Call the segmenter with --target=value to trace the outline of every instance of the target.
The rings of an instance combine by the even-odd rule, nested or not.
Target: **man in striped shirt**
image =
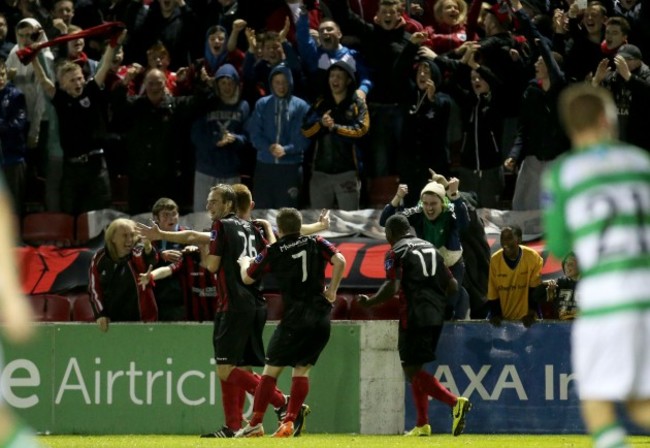
[[[572,365],[576,375],[584,420],[597,448],[626,447],[625,431],[616,418],[615,403],[623,401],[632,420],[650,429],[650,290],[647,285],[650,275],[650,156],[643,150],[615,141],[617,134],[617,109],[611,96],[606,90],[585,85],[577,85],[566,89],[560,98],[561,119],[572,142],[573,151],[559,158],[544,175],[542,200],[548,250],[561,259],[573,249],[581,265],[582,277],[577,290],[580,313],[572,329]]]

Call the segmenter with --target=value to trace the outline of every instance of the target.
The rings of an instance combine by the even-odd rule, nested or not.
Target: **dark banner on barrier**
[[[42,246],[40,247],[23,247],[18,249],[24,293],[29,294],[39,294],[63,292],[78,288],[86,288],[88,283],[88,271],[93,252],[90,248],[63,249],[52,246]],[[353,289],[372,290],[378,288],[385,278],[385,274],[383,261],[385,253],[390,247],[386,242],[365,238],[339,238],[331,240],[346,257],[347,263],[341,287],[345,289]],[[541,254],[544,259],[543,275],[544,279],[558,277],[561,273],[561,264],[546,253],[542,240],[526,243]],[[276,290],[276,283],[269,275],[265,280],[264,286],[268,290]],[[488,235],[488,241],[493,251],[499,248],[498,239]],[[329,266],[325,275],[330,279],[332,266]]]
[[[538,323],[527,329],[520,324],[509,323],[497,328],[483,322],[444,326],[437,352],[438,360],[427,366],[427,370],[434,374],[440,382],[455,394],[468,397],[474,406],[468,415],[465,433],[516,433],[561,434],[584,433],[585,429],[581,420],[575,380],[571,370],[570,358],[571,348],[570,335],[571,323]],[[452,423],[450,407],[433,399],[429,407],[429,418],[433,433],[450,433]],[[405,396],[406,403],[405,428],[410,429],[415,426],[416,416],[410,388],[408,384]],[[638,428],[629,427],[632,433],[642,434]]]

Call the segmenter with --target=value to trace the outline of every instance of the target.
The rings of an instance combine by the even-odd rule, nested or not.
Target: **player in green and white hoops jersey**
[[[572,329],[572,363],[577,382],[584,420],[597,448],[625,447],[625,431],[617,421],[615,402],[625,403],[630,417],[638,424],[650,429],[650,156],[644,150],[615,141],[618,132],[616,107],[608,91],[584,84],[567,88],[561,96],[559,108],[564,126],[572,142],[573,151],[561,157],[544,173],[542,189],[543,217],[548,249],[560,259],[573,250],[576,254],[582,270],[582,277],[577,289],[579,316]]]

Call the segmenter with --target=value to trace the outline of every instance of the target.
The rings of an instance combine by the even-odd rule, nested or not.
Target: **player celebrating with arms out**
[[[650,270],[650,158],[645,150],[613,141],[617,134],[617,109],[611,94],[603,89],[582,84],[567,88],[560,97],[559,107],[561,118],[574,149],[556,161],[543,176],[543,214],[547,248],[560,260],[573,249],[580,264],[581,278],[576,291],[580,313],[572,328],[572,360],[584,420],[597,448],[627,447],[624,428],[618,423],[615,402],[624,402],[631,419],[646,428],[650,427],[650,291],[647,286]]]
[[[362,305],[370,306],[389,300],[400,290],[400,302],[405,303],[400,316],[398,347],[402,367],[406,377],[412,384],[412,390],[417,416],[416,427],[404,435],[411,436],[431,436],[431,428],[428,421],[429,396],[445,403],[452,407],[452,434],[457,437],[464,430],[466,414],[472,406],[466,397],[457,397],[448,390],[432,375],[422,369],[423,365],[436,359],[435,352],[442,329],[447,298],[456,293],[458,284],[444,264],[444,260],[431,243],[411,235],[409,221],[403,214],[392,215],[386,222],[385,228],[386,237],[391,246],[385,257],[385,265],[387,280],[373,297],[360,294],[357,298]]]

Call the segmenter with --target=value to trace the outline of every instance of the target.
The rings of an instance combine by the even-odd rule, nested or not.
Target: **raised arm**
[[[32,61],[32,65],[34,70],[35,77],[43,89],[45,93],[49,98],[53,98],[56,91],[56,87],[53,81],[47,76],[43,67],[40,62],[38,57],[34,57]]]
[[[106,77],[110,69],[112,60],[113,60],[117,47],[122,45],[126,37],[126,29],[121,34],[117,41],[116,47],[110,44],[107,45],[97,70],[94,77],[94,82],[101,88],[103,88]]]
[[[337,291],[340,285],[344,270],[345,270],[346,262],[345,257],[340,253],[336,253],[330,260],[333,265],[333,269],[332,276],[329,286],[325,290],[324,294],[328,301],[332,303],[336,301],[336,297]]]

